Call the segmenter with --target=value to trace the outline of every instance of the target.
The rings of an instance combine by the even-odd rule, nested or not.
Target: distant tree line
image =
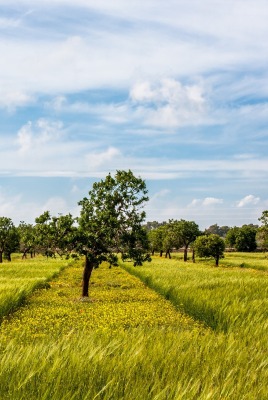
[[[146,223],[143,227],[146,235],[150,251],[153,255],[158,251],[160,256],[171,257],[172,251],[182,249],[184,253],[184,261],[187,261],[189,246],[193,252],[196,246],[193,245],[197,238],[201,236],[206,236],[215,235],[223,239],[227,249],[244,252],[251,252],[257,249],[264,251],[268,251],[268,211],[263,211],[262,215],[259,219],[261,223],[261,226],[250,224],[239,227],[218,226],[217,224],[212,225],[202,232],[194,221],[178,220],[172,220],[160,222],[155,221]],[[47,256],[53,256],[68,257],[77,250],[78,230],[77,219],[73,218],[71,214],[54,216],[51,216],[48,210],[35,219],[35,224],[28,224],[23,221],[16,227],[10,218],[4,217],[0,217],[0,263],[5,259],[11,261],[11,254],[21,252],[23,258],[32,257],[37,253]]]
[[[261,226],[251,224],[240,227],[233,227],[213,225],[202,232],[194,221],[172,219],[168,221],[160,222],[154,221],[145,223],[145,213],[142,209],[148,198],[145,182],[140,178],[135,177],[131,171],[117,171],[114,177],[109,175],[99,182],[95,182],[87,197],[85,197],[78,203],[81,208],[80,216],[74,219],[72,214],[53,216],[47,210],[35,219],[35,224],[28,224],[23,221],[17,226],[8,217],[0,217],[0,264],[4,258],[10,261],[12,253],[21,252],[22,258],[33,257],[37,253],[50,257],[71,257],[84,256],[85,260],[83,279],[83,296],[88,296],[88,286],[92,270],[97,267],[103,261],[107,261],[110,266],[117,265],[117,254],[121,254],[123,260],[130,260],[136,265],[141,265],[146,260],[150,261],[150,255],[159,251],[159,255],[171,258],[172,251],[182,249],[184,261],[188,261],[188,253],[190,248],[192,253],[192,260],[195,261],[195,255],[202,257],[214,257],[217,266],[226,247],[238,251],[254,251],[258,249],[268,251],[268,211],[264,211],[259,219]]]
[[[188,257],[187,255],[189,247],[191,247],[193,261],[195,258],[195,253],[201,257],[214,257],[217,265],[225,249],[231,251],[251,252],[257,250],[268,251],[268,211],[263,211],[262,215],[259,219],[261,226],[250,224],[239,227],[219,226],[215,224],[206,229],[202,232],[194,221],[174,220],[164,221],[160,223],[156,221],[146,223],[145,227],[148,233],[150,247],[152,254],[158,251],[161,258],[163,254],[170,259],[172,250],[182,249],[184,253],[184,261],[187,261]]]

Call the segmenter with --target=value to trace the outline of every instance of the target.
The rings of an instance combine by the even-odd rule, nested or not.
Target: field
[[[9,291],[5,291],[5,285],[0,287],[0,310],[3,319],[0,331],[0,399],[21,400],[25,399],[70,400],[82,399],[170,400],[222,399],[239,400],[268,400],[267,307],[268,261],[263,254],[247,254],[229,253],[217,269],[209,262],[201,260],[195,263],[183,263],[179,255],[170,260],[154,257],[152,262],[135,268],[129,263],[110,269],[105,264],[93,272],[90,297],[87,301],[80,298],[82,269],[81,263],[69,264],[60,260],[29,260],[4,263],[0,270],[1,282],[9,282]],[[21,289],[25,305],[16,309],[22,303],[17,294]],[[8,302],[13,307],[5,307]]]

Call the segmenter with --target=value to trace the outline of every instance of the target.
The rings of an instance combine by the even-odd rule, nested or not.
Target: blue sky
[[[214,223],[231,226],[257,222],[263,210],[268,209],[268,158],[267,154],[268,136],[268,3],[264,0],[165,0],[135,0],[131,1],[115,0],[41,0],[0,0],[0,147],[0,215],[11,217],[16,225],[21,220],[31,222],[46,209],[54,215],[71,212],[75,217],[79,212],[77,202],[87,194],[93,182],[118,169],[129,169],[146,180],[150,199],[146,207],[147,219],[162,221],[170,218],[194,220],[204,229]]]

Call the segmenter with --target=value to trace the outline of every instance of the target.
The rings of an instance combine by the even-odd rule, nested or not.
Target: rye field
[[[194,400],[198,399],[241,400],[268,400],[268,354],[267,345],[268,323],[268,259],[265,254],[251,254],[227,253],[217,269],[213,266],[213,262],[202,260],[183,262],[179,253],[170,260],[157,257],[140,267],[133,267],[128,261],[110,270],[105,263],[93,272],[89,299],[80,299],[82,268],[81,261],[68,263],[62,260],[49,260],[42,258],[4,263],[0,268],[0,313],[1,317],[0,336],[0,399],[21,400],[41,399],[52,400],[97,400]]]

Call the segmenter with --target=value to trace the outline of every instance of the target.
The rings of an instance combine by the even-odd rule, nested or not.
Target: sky
[[[203,230],[213,224],[235,226],[252,223],[256,224],[263,210],[268,210],[268,23],[268,2],[264,0],[75,0],[0,0],[0,216],[10,217],[16,225],[20,222],[34,223],[35,218],[48,209],[54,215],[70,213],[75,216],[79,215],[78,201],[87,195],[93,183],[118,170],[131,170],[146,181],[150,199],[145,208],[148,221],[166,221],[171,218],[195,221]]]

